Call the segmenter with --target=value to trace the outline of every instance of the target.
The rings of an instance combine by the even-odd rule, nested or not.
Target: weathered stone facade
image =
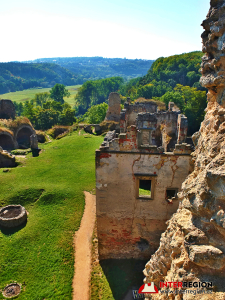
[[[198,133],[192,137],[197,148],[193,154],[194,162],[194,170],[187,178],[182,186],[182,190],[179,196],[182,201],[177,212],[173,216],[169,222],[166,231],[162,234],[159,248],[146,265],[144,272],[146,283],[154,282],[159,287],[160,281],[173,282],[212,282],[214,288],[207,294],[194,294],[195,287],[190,289],[193,293],[175,295],[171,295],[170,299],[225,299],[225,287],[224,283],[225,277],[225,0],[210,0],[211,7],[206,19],[202,24],[205,30],[202,35],[203,41],[203,50],[205,54],[202,59],[202,73],[201,82],[208,90],[208,103],[205,118]],[[168,294],[150,294],[146,299],[168,299]],[[168,291],[168,287],[162,290]]]
[[[157,105],[153,102],[134,104],[126,103],[125,108],[120,115],[120,133],[118,137],[114,130],[106,135],[105,140],[96,152],[96,188],[97,210],[97,225],[99,244],[99,254],[101,259],[112,258],[137,258],[146,259],[158,248],[161,233],[167,228],[165,223],[178,208],[177,194],[181,188],[181,184],[192,170],[191,157],[191,146],[184,143],[176,144],[177,140],[185,141],[187,130],[187,118],[176,111],[157,112]]]
[[[111,93],[110,93],[108,101],[108,108],[105,119],[107,121],[112,121],[119,122],[120,117],[120,113],[121,109],[120,106],[121,102],[120,97],[118,93],[113,92]]]

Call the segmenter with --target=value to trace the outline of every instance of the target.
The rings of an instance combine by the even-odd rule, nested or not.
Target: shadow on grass
[[[22,224],[16,227],[12,228],[8,228],[0,226],[0,228],[1,232],[5,235],[11,235],[17,232],[25,227],[27,223],[27,221]]]
[[[115,300],[123,300],[126,295],[130,289],[138,290],[143,283],[144,276],[143,272],[145,265],[147,262],[146,260],[128,259],[108,259],[100,261],[100,264],[109,284]]]

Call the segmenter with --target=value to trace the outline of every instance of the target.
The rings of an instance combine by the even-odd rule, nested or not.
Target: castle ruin
[[[10,151],[14,149],[21,148],[29,148],[30,144],[30,136],[36,132],[27,118],[25,122],[18,122],[18,124],[12,125],[12,122],[15,118],[15,108],[13,102],[10,100],[3,99],[1,100],[0,101],[0,120],[2,120],[3,125],[2,127],[0,123],[0,147],[1,147],[5,150]]]
[[[113,112],[113,118],[119,120],[120,128],[119,134],[114,131],[108,132],[99,150],[96,150],[96,183],[97,227],[100,259],[115,258],[135,258],[146,259],[158,249],[161,234],[166,228],[166,222],[178,208],[179,202],[177,194],[181,189],[181,184],[192,170],[191,155],[191,146],[185,143],[187,135],[187,118],[170,102],[168,111],[159,111],[156,102],[152,101],[130,103],[129,99],[125,104],[123,110],[119,112],[120,103],[118,94],[114,93],[109,98],[109,111]],[[115,99],[117,108],[114,109]]]

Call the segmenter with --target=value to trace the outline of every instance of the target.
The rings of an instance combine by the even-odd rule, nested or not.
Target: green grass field
[[[84,207],[84,190],[93,191],[95,186],[95,165],[94,161],[95,151],[102,141],[102,137],[98,137],[91,135],[80,135],[76,132],[62,139],[41,146],[42,150],[39,157],[33,157],[29,153],[26,159],[22,157],[23,163],[17,167],[9,169],[6,173],[0,168],[0,206],[11,204],[22,204],[29,213],[27,224],[16,231],[0,230],[0,290],[8,284],[15,281],[22,284],[22,292],[17,299],[38,300],[67,300],[72,299],[72,279],[74,274],[73,239],[74,232],[78,230]],[[4,299],[1,292],[0,299]]]
[[[52,88],[42,88],[38,89],[29,89],[21,91],[14,92],[3,94],[0,95],[0,99],[9,99],[13,101],[19,102],[33,99],[35,95],[35,94],[39,93],[48,92]],[[80,85],[77,85],[73,86],[66,86],[66,88],[70,93],[70,97],[66,97],[63,99],[73,107],[74,105],[74,96],[76,95],[77,91],[78,88],[82,86]]]

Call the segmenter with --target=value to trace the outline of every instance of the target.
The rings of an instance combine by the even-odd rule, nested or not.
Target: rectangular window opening
[[[171,187],[171,189],[167,189],[166,192],[166,199],[172,199],[173,197],[177,198],[178,189],[176,188],[172,189]]]
[[[151,198],[152,194],[151,196],[151,180],[144,180],[140,179],[139,182],[139,197]]]

